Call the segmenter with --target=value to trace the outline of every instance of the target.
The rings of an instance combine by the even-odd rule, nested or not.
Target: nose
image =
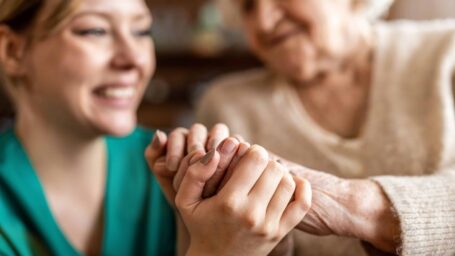
[[[280,6],[277,4],[275,0],[257,0],[257,5],[255,15],[255,19],[259,33],[266,33],[270,32],[274,30],[277,24],[282,17],[283,13]]]
[[[128,33],[119,33],[116,37],[115,44],[114,55],[111,62],[112,66],[116,69],[121,70],[129,70],[141,67],[145,64],[146,58],[149,54],[148,55],[147,51],[151,50],[144,47],[140,47],[143,45],[143,42],[139,42],[133,35],[128,35]]]

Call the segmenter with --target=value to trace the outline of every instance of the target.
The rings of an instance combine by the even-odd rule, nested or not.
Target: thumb
[[[187,211],[192,212],[203,199],[202,196],[205,184],[214,174],[218,165],[220,158],[219,153],[214,149],[209,152],[199,161],[191,165],[188,169],[182,181],[179,189],[176,196],[176,205],[180,211],[187,212]]]
[[[155,175],[159,175],[166,174],[163,172],[156,172],[155,164],[161,157],[165,156],[167,144],[167,139],[168,141],[166,134],[158,130],[157,130],[149,146],[146,148],[145,153],[145,158],[147,162],[149,167]],[[168,171],[165,168],[164,171]]]

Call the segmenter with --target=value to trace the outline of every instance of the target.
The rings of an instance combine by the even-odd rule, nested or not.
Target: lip
[[[127,110],[136,107],[138,95],[139,87],[137,83],[115,82],[111,82],[107,83],[103,83],[92,90],[98,105],[99,104],[102,106],[118,110]]]
[[[300,33],[300,31],[296,30],[291,30],[279,33],[278,33],[266,39],[266,44],[270,47],[274,47],[279,45],[284,42],[288,39]]]

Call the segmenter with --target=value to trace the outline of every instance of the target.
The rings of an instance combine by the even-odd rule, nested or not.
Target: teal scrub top
[[[108,149],[107,181],[104,204],[104,228],[101,255],[175,255],[176,235],[175,217],[172,209],[165,199],[156,180],[148,168],[144,156],[144,151],[154,133],[137,127],[133,133],[126,137],[120,138],[106,137],[105,141]],[[44,191],[25,151],[13,130],[10,129],[0,134],[0,255],[81,255],[70,243],[60,229],[49,208]],[[53,156],[49,156],[50,162]]]

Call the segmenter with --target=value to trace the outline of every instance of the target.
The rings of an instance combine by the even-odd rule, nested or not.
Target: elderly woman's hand
[[[388,252],[396,252],[399,245],[400,228],[398,220],[394,214],[392,205],[380,187],[376,182],[369,180],[352,180],[344,179],[322,172],[309,169],[297,164],[281,159],[279,160],[290,169],[293,174],[309,180],[312,186],[313,192],[313,197],[312,206],[309,212],[298,226],[297,228],[303,231],[317,235],[333,235],[354,237],[370,243],[378,249]]]

